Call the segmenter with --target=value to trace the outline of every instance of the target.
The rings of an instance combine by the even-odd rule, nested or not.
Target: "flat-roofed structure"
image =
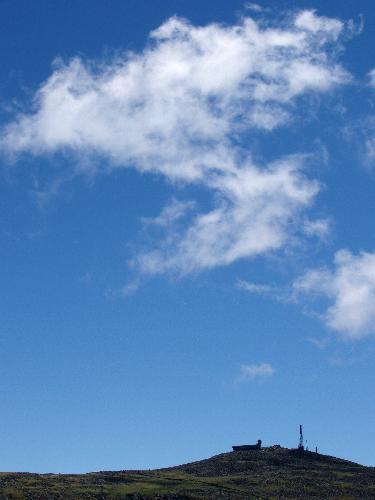
[[[251,445],[238,445],[232,446],[233,451],[243,451],[256,450],[260,450],[261,448],[262,441],[258,439],[257,444]]]

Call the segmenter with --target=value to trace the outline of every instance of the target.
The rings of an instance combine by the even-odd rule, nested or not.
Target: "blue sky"
[[[298,424],[303,423],[309,447],[374,466],[373,452],[367,443],[374,441],[375,265],[374,214],[375,204],[375,19],[372,1],[261,2],[172,0],[27,2],[0,1],[1,30],[0,131],[1,184],[0,251],[2,261],[0,351],[0,471],[64,472],[159,467],[200,459],[232,449],[230,445],[263,440],[264,444],[298,445]]]

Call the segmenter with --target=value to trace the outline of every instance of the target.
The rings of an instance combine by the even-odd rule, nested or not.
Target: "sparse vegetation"
[[[21,473],[0,473],[0,499],[76,500],[83,499],[107,499],[111,500],[126,499],[138,500],[149,499],[179,500],[186,499],[226,499],[230,500],[253,499],[299,499],[303,498],[320,499],[375,499],[375,468],[362,466],[348,461],[310,452],[299,452],[283,448],[275,449],[265,448],[259,451],[225,453],[206,460],[169,468],[150,471],[134,471],[100,472],[80,475],[48,474],[44,475]]]

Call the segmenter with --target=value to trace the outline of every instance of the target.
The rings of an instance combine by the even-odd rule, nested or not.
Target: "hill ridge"
[[[36,499],[40,500],[85,499],[163,499],[167,500],[188,499],[210,499],[219,498],[231,500],[254,499],[264,500],[301,498],[322,499],[375,499],[375,468],[366,466],[344,459],[308,451],[301,452],[293,449],[268,447],[257,450],[229,452],[219,454],[209,458],[175,466],[149,470],[132,470],[92,472],[84,474],[60,474],[0,473],[0,499]]]

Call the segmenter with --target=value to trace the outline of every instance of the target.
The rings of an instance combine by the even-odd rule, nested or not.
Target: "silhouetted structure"
[[[304,442],[303,438],[302,425],[300,425],[300,434],[298,450],[302,451],[304,450],[304,446],[303,442]]]
[[[241,451],[256,450],[260,450],[261,448],[262,441],[258,439],[257,444],[251,445],[242,445],[232,446],[233,451]]]

